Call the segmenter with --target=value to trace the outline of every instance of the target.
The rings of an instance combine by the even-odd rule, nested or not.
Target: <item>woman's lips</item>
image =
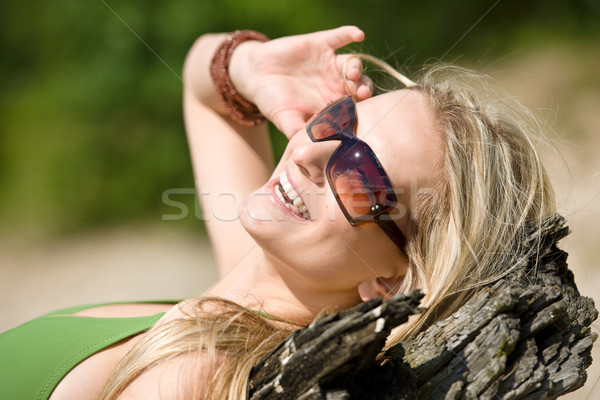
[[[280,174],[280,184],[278,188],[276,185],[276,193],[282,194],[282,198],[280,198],[285,204],[289,208],[304,219],[310,219],[308,208],[305,204],[295,183],[288,173],[287,167],[286,170]]]
[[[295,191],[291,193],[292,197],[283,189],[281,176],[285,174],[285,172],[268,183],[267,188],[270,194],[271,201],[273,201],[278,209],[280,209],[283,213],[291,216],[297,220],[302,221],[306,221],[310,219],[307,208],[306,207]],[[289,182],[288,184],[286,177],[284,177],[283,182],[289,190]],[[292,196],[299,206],[297,205],[293,205]],[[300,211],[301,207],[305,210],[304,214]]]

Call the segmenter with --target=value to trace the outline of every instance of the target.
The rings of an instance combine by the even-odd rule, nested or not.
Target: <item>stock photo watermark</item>
[[[253,204],[267,202],[267,204],[278,202],[275,195],[269,192],[255,192],[248,196],[241,196],[235,193],[225,192],[213,193],[198,191],[194,188],[170,188],[163,191],[162,196],[162,203],[170,209],[160,217],[164,221],[177,221],[185,219],[191,215],[198,220],[207,221],[215,220],[223,222],[237,221],[245,212],[253,220],[266,222],[273,221],[282,221],[289,218],[283,209],[275,207],[269,212],[258,214],[244,207],[245,204]],[[378,219],[400,220],[409,215],[411,219],[416,219],[416,212],[419,200],[426,196],[436,196],[437,192],[432,187],[420,187],[414,177],[410,183],[409,189],[398,188],[394,189],[393,194],[398,200],[394,208],[388,212],[378,215]],[[375,208],[374,204],[389,204],[389,191],[381,191],[376,196],[372,194],[366,195],[364,191],[358,189],[338,195],[338,200],[350,214],[370,215]],[[315,215],[310,211],[320,209],[323,214],[318,218],[325,218],[332,221],[344,215],[338,212],[337,207],[323,207],[318,204],[323,203],[326,196],[332,196],[327,192],[319,192],[303,196],[303,203],[307,206],[310,219],[314,219]],[[189,199],[194,199],[191,207]]]

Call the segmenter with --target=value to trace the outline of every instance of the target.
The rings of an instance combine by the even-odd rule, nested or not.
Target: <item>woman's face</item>
[[[246,212],[242,212],[242,223],[268,256],[272,257],[296,279],[301,279],[316,288],[321,286],[328,290],[345,290],[357,286],[361,281],[378,277],[391,277],[400,268],[406,268],[407,260],[399,249],[375,223],[352,226],[342,212],[327,181],[325,169],[332,154],[341,142],[336,140],[314,143],[303,129],[291,139],[282,158],[269,182],[249,196],[245,204]],[[418,191],[432,187],[436,173],[436,165],[440,165],[443,156],[441,142],[422,94],[416,90],[401,90],[377,96],[357,104],[357,136],[369,145],[382,164],[394,187],[399,203],[393,213],[396,223],[407,238],[411,211]],[[289,208],[283,204],[297,196],[296,205]],[[280,186],[287,180],[289,184],[285,186],[282,203]]]

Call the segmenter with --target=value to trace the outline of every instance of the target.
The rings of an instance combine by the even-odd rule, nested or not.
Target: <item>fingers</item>
[[[358,82],[346,81],[346,92],[350,94],[354,97],[355,101],[361,101],[367,99],[371,97],[373,92],[373,84],[371,79],[367,76],[361,76]]]
[[[356,90],[356,97],[361,101],[366,99],[372,96],[373,92],[373,83],[370,77],[366,76],[367,75],[362,75],[358,82],[358,86]]]
[[[351,81],[356,82],[358,81],[362,74],[363,70],[362,60],[357,56],[350,54],[346,55],[338,55],[336,62],[340,71],[342,71],[342,76]]]
[[[346,91],[354,96],[359,101],[371,97],[373,90],[373,82],[369,77],[363,74],[363,66],[362,61],[359,56],[353,55],[342,55],[338,56],[338,64],[343,63],[341,69]]]
[[[364,32],[355,26],[343,26],[338,28],[321,32],[324,36],[325,41],[332,49],[336,50],[353,42],[359,42],[363,40],[365,36]]]

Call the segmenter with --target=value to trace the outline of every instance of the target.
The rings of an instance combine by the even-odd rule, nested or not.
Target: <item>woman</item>
[[[398,292],[422,287],[427,312],[394,331],[389,340],[390,346],[456,310],[477,288],[509,272],[498,267],[498,256],[514,253],[526,225],[538,223],[554,209],[552,192],[532,141],[541,129],[534,118],[517,102],[493,95],[480,76],[453,68],[433,68],[415,83],[377,62],[407,87],[372,97],[372,81],[363,75],[360,57],[335,53],[340,47],[363,40],[365,34],[354,26],[269,41],[254,32],[202,36],[191,49],[184,68],[184,114],[198,189],[222,279],[200,299],[185,300],[176,306],[161,304],[109,305],[61,312],[69,323],[91,316],[102,322],[121,317],[150,318],[126,334],[121,333],[111,344],[70,360],[73,368],[53,377],[43,390],[54,400],[68,398],[243,398],[250,366],[292,331],[312,321],[320,312],[341,310],[373,297],[389,297]],[[274,168],[265,118],[287,136],[289,143],[279,163]]]

